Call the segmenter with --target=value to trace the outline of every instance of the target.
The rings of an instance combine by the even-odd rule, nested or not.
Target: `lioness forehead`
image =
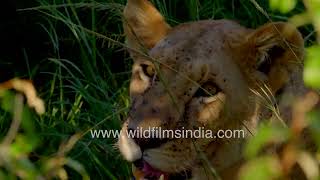
[[[222,89],[229,93],[233,92],[235,88],[239,91],[246,91],[246,83],[238,66],[237,61],[241,61],[239,57],[231,46],[237,43],[242,42],[250,30],[241,26],[235,22],[227,20],[204,20],[206,21],[201,21],[183,24],[173,28],[169,33],[150,50],[149,54],[159,62],[169,66],[184,76],[190,78],[195,81],[204,80],[203,72],[206,71],[212,80]],[[164,78],[173,83],[177,81],[173,79],[179,79],[180,83],[185,82],[180,87],[189,88],[196,85],[188,80],[188,79],[176,77],[176,74],[166,68],[165,68]],[[207,66],[207,70],[202,70]]]
[[[153,57],[158,58],[159,61],[166,61],[164,62],[173,61],[179,64],[181,61],[186,62],[195,61],[195,63],[199,63],[200,60],[203,61],[209,60],[208,56],[212,58],[213,54],[214,55],[218,56],[227,51],[229,43],[240,41],[244,34],[248,33],[249,30],[232,21],[224,20],[218,20],[214,21],[207,20],[195,22],[182,24],[172,29],[165,38],[156,44],[155,47],[150,50],[150,55]],[[213,58],[213,60],[219,61],[220,58]]]

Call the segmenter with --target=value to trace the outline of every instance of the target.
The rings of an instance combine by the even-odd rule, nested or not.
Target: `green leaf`
[[[304,73],[304,80],[306,84],[314,88],[320,88],[320,46],[314,46],[307,49],[307,53],[305,66]]]
[[[288,129],[283,127],[276,126],[272,126],[262,125],[259,129],[257,134],[250,139],[245,149],[245,157],[250,158],[248,159],[255,157],[265,145],[268,145],[268,143],[273,143],[282,142],[288,139],[289,135],[290,134]]]
[[[269,4],[271,9],[280,11],[282,13],[287,13],[294,9],[296,5],[297,1],[298,0],[269,0]]]
[[[30,153],[35,148],[37,144],[35,140],[30,139],[27,137],[20,134],[19,133],[15,139],[15,142],[10,145],[10,154],[13,156],[19,158],[17,157],[24,156],[26,154]]]
[[[37,131],[35,125],[35,119],[34,119],[30,110],[29,107],[25,106],[23,109],[22,119],[21,126],[24,130],[24,135],[32,141],[32,144],[37,144],[39,140],[39,138],[37,134]]]
[[[320,116],[320,111],[313,111],[307,114],[309,115],[307,117],[310,124],[311,133],[313,137],[317,144],[318,148],[320,148],[320,120],[319,122]]]
[[[258,180],[256,179],[263,180],[278,179],[281,175],[281,167],[276,157],[270,156],[266,156],[264,157],[260,157],[250,161],[242,167],[242,170],[240,174],[240,180]]]
[[[13,108],[13,104],[15,96],[14,93],[13,93],[9,91],[2,91],[1,94],[1,98],[0,100],[1,104],[1,108],[6,111],[8,112],[12,112]]]

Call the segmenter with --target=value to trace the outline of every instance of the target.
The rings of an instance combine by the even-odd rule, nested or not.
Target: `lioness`
[[[304,52],[304,43],[301,35],[294,26],[284,22],[275,22],[266,24],[256,29],[245,28],[237,23],[229,20],[209,20],[187,23],[172,27],[167,24],[162,16],[148,0],[128,0],[124,13],[124,29],[130,54],[134,61],[130,86],[131,108],[129,112],[129,116],[123,125],[122,132],[127,132],[154,127],[169,130],[184,129],[195,129],[199,127],[216,132],[221,129],[225,130],[242,129],[247,131],[246,135],[251,136],[261,120],[272,118],[272,113],[260,102],[258,94],[263,94],[267,96],[276,96],[279,104],[280,111],[285,110],[286,105],[280,101],[284,93],[295,95],[304,91],[301,75]],[[118,142],[119,149],[125,159],[135,164],[136,178],[155,179],[173,179],[177,178],[190,179],[215,179],[214,169],[223,179],[235,178],[242,160],[242,150],[245,139],[183,138],[158,138],[128,137],[126,133],[122,133]]]

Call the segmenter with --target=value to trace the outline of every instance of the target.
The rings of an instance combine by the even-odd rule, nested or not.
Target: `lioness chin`
[[[246,136],[252,136],[260,120],[273,118],[268,108],[259,102],[257,94],[263,94],[267,96],[273,96],[277,95],[280,112],[287,107],[281,101],[282,95],[286,93],[294,96],[305,91],[301,77],[304,52],[304,46],[302,37],[295,27],[285,22],[278,22],[268,23],[256,29],[249,29],[229,20],[210,20],[193,22],[171,27],[167,24],[162,16],[148,0],[128,0],[124,13],[124,27],[128,48],[131,56],[134,61],[130,86],[131,106],[127,120],[123,124],[122,132],[133,132],[140,129],[159,128],[166,130],[177,130],[188,129],[195,130],[201,127],[205,130],[216,132],[220,130],[244,130]],[[180,138],[164,137],[160,138],[128,137],[126,133],[122,133],[117,144],[124,158],[134,164],[134,173],[137,179],[214,179],[214,175],[210,169],[212,166],[223,179],[236,178],[242,159],[242,149],[247,137],[230,139],[222,138]]]

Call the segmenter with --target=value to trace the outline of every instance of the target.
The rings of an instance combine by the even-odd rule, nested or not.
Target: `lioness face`
[[[129,0],[124,13],[126,19],[124,25],[128,41],[128,45],[132,48],[130,52],[134,61],[130,86],[131,106],[128,117],[123,126],[121,136],[118,143],[121,152],[125,159],[132,162],[144,173],[144,178],[159,178],[162,173],[166,178],[173,174],[179,173],[190,170],[199,165],[199,151],[203,151],[206,155],[210,156],[208,149],[220,148],[216,145],[223,142],[223,140],[201,138],[197,139],[188,138],[158,137],[153,137],[149,134],[148,138],[144,137],[128,137],[126,132],[136,132],[155,128],[167,130],[197,129],[201,127],[208,130],[216,131],[220,129],[241,128],[242,122],[251,120],[256,107],[255,99],[252,90],[258,90],[260,84],[268,84],[273,94],[284,86],[290,74],[296,67],[303,53],[299,49],[303,44],[300,34],[291,26],[285,23],[278,23],[268,24],[256,30],[247,29],[234,22],[225,20],[211,21],[202,21],[185,24],[172,28],[167,25],[160,14],[156,10],[149,1],[141,0]],[[288,50],[280,37],[284,37],[292,49]],[[142,47],[147,49],[147,56],[134,50],[140,50]],[[274,48],[278,51],[274,54],[270,54]],[[265,64],[266,58],[270,61]],[[283,78],[273,79],[278,76]]]

